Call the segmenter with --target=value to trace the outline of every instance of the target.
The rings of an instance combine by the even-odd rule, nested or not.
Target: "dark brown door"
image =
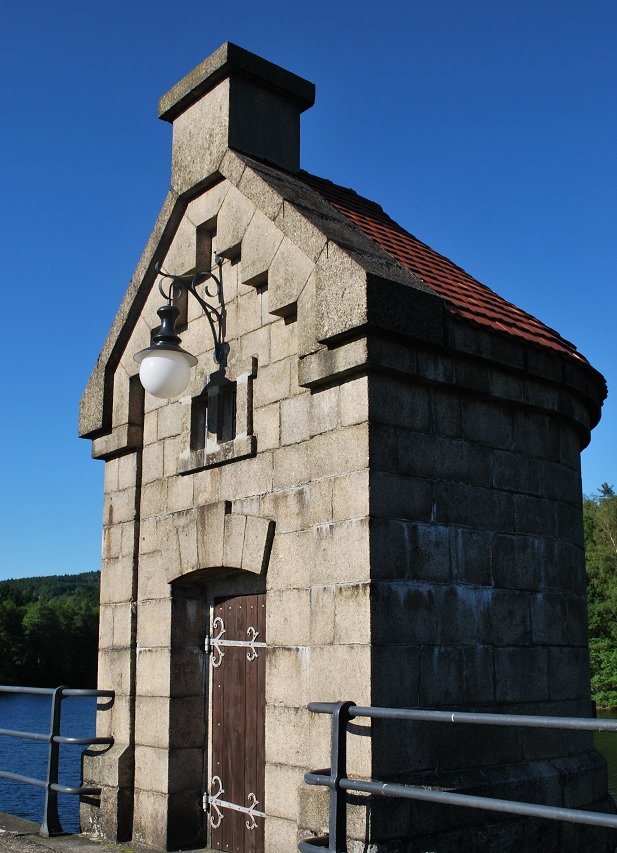
[[[211,776],[208,795],[208,814],[210,825],[210,844],[212,848],[233,853],[261,853],[264,848],[265,707],[265,594],[230,597],[215,603],[210,643],[212,698],[212,749]]]

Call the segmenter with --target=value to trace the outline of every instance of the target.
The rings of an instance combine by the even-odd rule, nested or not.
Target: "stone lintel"
[[[275,524],[271,519],[231,512],[229,502],[223,501],[186,511],[173,514],[174,534],[161,544],[164,552],[168,583],[192,572],[224,568],[256,574],[261,574],[267,570],[273,540]]]
[[[310,82],[230,42],[226,42],[184,77],[160,98],[158,114],[160,119],[171,122],[222,80],[235,75],[249,79],[296,102],[301,112],[311,107],[315,99],[315,86]]]

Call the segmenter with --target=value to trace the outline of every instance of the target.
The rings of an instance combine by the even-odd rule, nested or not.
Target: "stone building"
[[[86,760],[86,777],[103,787],[100,801],[82,806],[85,828],[111,839],[141,841],[163,851],[208,844],[214,849],[276,853],[295,850],[297,839],[323,831],[327,821],[325,794],[302,783],[305,770],[329,764],[328,719],[309,714],[307,701],[349,699],[359,704],[460,708],[589,716],[590,706],[579,457],[600,414],[606,383],[572,344],[480,283],[397,225],[374,202],[299,169],[299,115],[314,103],[313,84],[227,43],[160,99],[159,116],[173,125],[171,188],[81,401],[80,431],[105,465],[99,685],[116,690],[113,708],[99,713],[98,728],[116,739],[112,750]],[[349,751],[349,772],[378,779],[402,774],[425,783],[590,808],[608,808],[605,767],[586,735],[558,732],[479,732],[375,725],[354,725]],[[459,811],[411,809],[360,799],[350,808],[350,850],[605,851],[604,835]],[[205,282],[218,313],[212,322],[192,294],[173,292],[183,346],[198,358],[186,391],[167,400],[143,392],[134,355],[150,345],[162,301],[156,264],[171,275],[213,270],[223,288]]]

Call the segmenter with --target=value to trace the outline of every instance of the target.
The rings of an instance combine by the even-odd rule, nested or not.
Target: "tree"
[[[98,602],[99,574],[93,572],[72,576],[56,576],[0,582],[0,683],[35,686],[56,686],[62,684],[79,687],[95,687],[96,681],[98,638]]]
[[[605,482],[600,487],[596,495],[585,498],[583,503],[588,595],[590,646],[593,696],[601,706],[617,706],[617,496],[612,486]]]

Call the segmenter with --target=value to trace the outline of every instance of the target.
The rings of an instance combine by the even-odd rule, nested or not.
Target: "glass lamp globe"
[[[175,324],[179,314],[177,307],[169,303],[159,308],[157,312],[161,322],[158,332],[153,337],[153,344],[134,355],[134,360],[140,364],[140,379],[145,390],[157,398],[169,399],[182,393],[189,383],[191,367],[197,364],[197,359],[178,345],[182,343],[175,330]]]
[[[193,356],[179,348],[175,349],[166,349],[154,346],[140,352],[140,380],[145,390],[157,398],[168,399],[180,395],[186,388],[190,379],[191,367],[198,361]]]

